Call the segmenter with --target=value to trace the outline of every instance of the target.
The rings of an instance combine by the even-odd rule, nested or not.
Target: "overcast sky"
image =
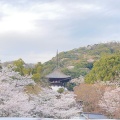
[[[56,55],[57,48],[60,52],[65,51],[80,47],[98,43],[103,42],[114,41],[120,41],[120,0],[0,0],[0,58],[2,62],[14,60],[21,58],[27,63],[31,63],[44,62],[50,59]]]

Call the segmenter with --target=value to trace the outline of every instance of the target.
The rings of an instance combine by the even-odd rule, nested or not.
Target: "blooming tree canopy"
[[[8,67],[4,67],[0,73],[0,116],[3,117],[43,117],[62,118],[69,118],[78,114],[79,110],[77,107],[74,97],[74,94],[70,92],[71,93],[67,93],[61,94],[51,89],[45,88],[40,91],[36,96],[36,94],[32,94],[26,93],[24,89],[26,85],[31,85],[33,86],[37,84],[28,76],[22,76],[18,73],[14,71],[13,72],[13,67],[7,68]]]
[[[106,90],[106,92],[105,92],[103,97],[102,98],[99,103],[99,106],[103,108],[105,110],[107,111],[105,112],[112,113],[113,113],[119,110],[120,108],[120,87],[118,87],[112,90]]]

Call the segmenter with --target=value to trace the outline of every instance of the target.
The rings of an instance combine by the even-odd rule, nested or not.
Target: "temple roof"
[[[59,70],[60,69],[55,69],[54,71],[46,76],[46,78],[70,78],[70,76],[66,75]]]

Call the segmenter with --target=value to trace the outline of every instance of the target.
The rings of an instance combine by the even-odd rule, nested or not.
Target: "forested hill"
[[[95,77],[94,77],[94,81],[91,81],[93,82],[97,80],[102,78],[103,80],[114,79],[114,70],[118,69],[119,70],[120,68],[116,67],[120,64],[118,61],[120,58],[119,54],[115,55],[115,53],[120,53],[120,43],[118,42],[111,42],[107,43],[102,43],[93,45],[89,45],[85,47],[81,47],[77,49],[75,49],[68,51],[59,53],[58,57],[59,61],[59,65],[61,70],[66,74],[71,76],[73,78],[77,78],[81,76],[79,75],[86,76],[87,74],[87,78],[86,81],[90,83],[92,78],[90,76],[94,76],[94,75],[95,72],[97,76]],[[10,64],[12,64],[16,66],[15,71],[19,72],[20,74],[24,76],[27,75],[31,75],[32,73],[32,78],[37,82],[45,78],[45,74],[46,75],[54,70],[57,64],[57,56],[55,56],[49,61],[43,64],[40,63],[42,62],[39,62],[35,64],[28,64],[24,62],[21,58],[17,60],[9,62],[2,63],[2,66],[7,66]],[[95,71],[103,68],[104,68],[103,65],[105,65],[106,64],[109,66],[111,66],[111,64],[117,66],[110,70],[112,70],[112,72],[108,73],[108,75],[105,74],[104,77],[99,75],[103,75],[103,73],[106,73],[104,69],[104,71],[99,70],[102,72],[100,74],[99,71]],[[95,64],[98,60],[103,62]],[[115,61],[114,64],[109,62],[110,61]],[[101,64],[101,68],[100,69],[99,64]],[[94,64],[94,68],[93,65],[93,63]],[[106,71],[108,71],[107,68]],[[110,60],[113,59],[115,60]],[[111,77],[112,75],[112,79]],[[114,56],[111,56],[112,55]],[[107,56],[109,57],[106,57]],[[90,72],[91,71],[93,72]],[[89,72],[89,75],[88,74]],[[98,72],[98,75],[97,74]],[[88,79],[89,78],[91,79]]]
[[[93,67],[93,63],[97,60],[98,60],[103,56],[105,56],[111,54],[118,53],[120,50],[120,43],[118,42],[110,42],[106,43],[103,43],[91,45],[89,45],[85,47],[81,47],[77,49],[75,49],[68,51],[59,53],[59,65],[61,70],[65,73],[69,75],[69,73],[72,77],[73,78],[79,77],[81,75],[85,76],[92,68]],[[56,63],[57,57],[58,56],[54,57],[49,61],[43,64],[44,68],[43,70],[44,75],[47,74],[53,70],[56,66]]]

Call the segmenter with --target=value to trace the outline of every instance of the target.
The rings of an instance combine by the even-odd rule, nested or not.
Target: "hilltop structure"
[[[68,83],[71,79],[71,77],[67,75],[66,75],[60,71],[59,67],[58,56],[58,51],[57,54],[57,65],[53,72],[47,75],[46,77],[49,81],[51,84],[51,85],[60,86],[64,86],[65,88],[67,81]]]

